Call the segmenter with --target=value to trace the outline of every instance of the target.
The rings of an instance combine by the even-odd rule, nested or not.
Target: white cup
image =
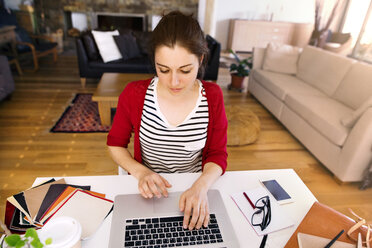
[[[82,228],[79,222],[73,218],[65,216],[61,217],[51,218],[43,227],[42,229],[38,230],[39,238],[45,245],[45,239],[52,238],[52,243],[45,248],[81,248],[81,240]]]

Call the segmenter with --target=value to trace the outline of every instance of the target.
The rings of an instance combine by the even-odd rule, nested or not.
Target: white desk
[[[257,236],[255,232],[231,198],[230,194],[245,190],[253,189],[260,186],[258,179],[262,179],[275,178],[288,192],[294,198],[294,203],[287,204],[282,206],[284,211],[291,216],[296,224],[290,228],[285,229],[268,235],[267,247],[283,247],[289,239],[316,199],[294,171],[290,169],[274,170],[242,171],[227,172],[214,184],[212,188],[220,190],[222,196],[229,215],[240,243],[241,247],[259,247],[262,237]],[[116,195],[138,193],[137,180],[132,176],[97,176],[75,177],[65,177],[66,183],[81,185],[91,185],[91,190],[107,194],[106,197],[113,200]],[[103,248],[108,246],[109,234],[112,216],[111,213],[94,235],[88,240],[83,241],[83,248]],[[172,185],[169,191],[183,191],[192,185],[193,182],[199,177],[199,173],[188,173],[186,174],[162,174]],[[35,185],[46,180],[48,178],[37,178],[34,183]]]

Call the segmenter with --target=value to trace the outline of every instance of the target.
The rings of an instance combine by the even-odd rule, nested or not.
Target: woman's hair
[[[155,62],[155,52],[158,47],[162,46],[166,46],[170,48],[174,48],[176,44],[184,48],[193,54],[197,56],[200,62],[203,55],[204,55],[203,61],[200,63],[197,78],[201,79],[203,78],[208,58],[208,52],[209,52],[204,35],[197,20],[190,15],[186,15],[179,11],[173,11],[165,15],[164,15],[152,33],[150,44],[150,57],[153,63]]]

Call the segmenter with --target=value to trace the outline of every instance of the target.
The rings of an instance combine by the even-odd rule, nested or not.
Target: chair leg
[[[20,76],[24,75],[23,74],[22,70],[18,61],[19,60],[15,58],[11,60],[10,59],[9,64],[14,64],[16,67],[17,71]]]
[[[33,59],[34,67],[33,72],[35,72],[39,69],[38,60],[37,56],[35,55],[34,54]]]
[[[85,88],[86,82],[86,78],[80,78],[82,88]]]
[[[21,77],[23,74],[22,70],[18,61],[19,60],[15,60],[15,62],[14,62],[18,73]]]

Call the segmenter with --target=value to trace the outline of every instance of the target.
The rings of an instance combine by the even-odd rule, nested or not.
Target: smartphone
[[[272,195],[277,201],[280,204],[284,204],[288,203],[293,202],[293,200],[289,194],[284,190],[278,182],[274,179],[275,180],[269,180],[261,181],[261,182]]]

